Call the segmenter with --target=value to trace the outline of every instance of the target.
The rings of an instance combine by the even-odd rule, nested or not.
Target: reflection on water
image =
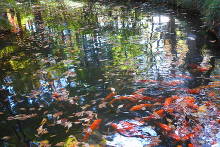
[[[106,144],[110,146],[136,146],[153,145],[170,146],[193,144],[198,145],[205,144],[209,145],[219,143],[219,81],[220,68],[218,52],[213,50],[212,46],[206,43],[200,25],[198,17],[191,20],[184,19],[186,14],[175,14],[172,10],[145,3],[122,3],[124,4],[98,2],[94,3],[76,2],[66,0],[58,2],[14,3],[9,9],[7,4],[2,5],[3,16],[10,25],[12,33],[1,33],[0,56],[0,98],[0,117],[1,130],[0,137],[2,146],[11,146],[17,144],[32,146],[40,144],[62,145],[62,143],[68,145],[83,141],[83,136],[88,132],[87,128],[96,118],[103,119],[100,128],[94,129],[88,140],[84,141],[93,144]],[[152,103],[152,100],[143,99],[138,101],[129,99],[110,104],[112,96],[116,99],[125,96],[135,96],[141,99],[140,95],[157,98],[154,107],[148,108],[142,108],[138,111],[131,112],[129,109],[136,104],[147,103]],[[162,104],[168,97],[179,96],[180,100],[173,100],[171,105]],[[158,122],[167,124],[173,129],[168,131],[158,127]],[[186,139],[178,139],[173,132],[183,138],[189,133],[191,129],[195,129],[192,136]],[[117,94],[113,95],[103,103],[103,99],[114,89]],[[198,108],[188,104],[187,97],[194,97],[193,102]],[[130,127],[119,126],[122,122],[127,120]],[[141,119],[148,116],[157,117],[149,121]],[[160,114],[156,114],[160,109],[166,111],[162,118]],[[145,88],[136,95],[132,92]],[[112,123],[120,127],[113,130]],[[176,113],[171,113],[169,109],[174,109]],[[188,125],[182,123],[188,121]]]

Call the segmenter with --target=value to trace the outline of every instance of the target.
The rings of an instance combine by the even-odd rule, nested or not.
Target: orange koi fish
[[[196,69],[201,72],[205,72],[211,69],[209,67],[205,67],[197,66],[197,68]]]
[[[85,141],[87,141],[89,137],[95,129],[98,129],[102,121],[102,119],[98,119],[96,120],[91,124],[86,133],[83,139]]]
[[[141,99],[142,100],[146,100],[155,101],[155,99],[151,97],[147,96],[143,96]]]
[[[111,99],[117,94],[114,92],[112,92],[106,96],[103,101],[106,101]]]
[[[162,109],[158,110],[153,113],[156,114],[160,116],[161,117],[165,116],[164,115],[164,112],[166,112]]]
[[[176,133],[172,133],[168,135],[170,137],[177,141],[180,141],[181,140],[180,135],[179,137]]]
[[[57,98],[61,96],[62,95],[56,92],[55,91],[52,95],[53,98]]]
[[[167,82],[163,82],[163,84],[170,86],[176,86],[180,84],[183,84],[185,82],[178,80],[174,80],[176,81]]]
[[[130,111],[136,111],[141,109],[145,107],[150,107],[154,105],[152,104],[140,104],[135,106],[134,105],[131,109],[130,107]]]
[[[162,109],[159,110],[155,111],[154,110],[153,114],[149,115],[148,117],[144,117],[143,119],[144,121],[148,121],[152,119],[157,119],[159,117],[163,117],[164,116],[164,112],[166,112]]]
[[[184,97],[184,102],[189,104],[192,103],[190,104],[195,103],[195,98],[190,96],[186,96],[188,97]]]
[[[165,106],[169,106],[175,99],[174,99],[171,97],[168,98],[167,97],[163,105]]]
[[[140,99],[144,97],[144,95],[140,94],[135,94],[133,95],[130,96],[137,99]]]
[[[132,95],[131,96],[131,97],[136,99],[139,100],[145,100],[156,101],[160,101],[163,99],[154,98],[147,96],[145,96],[141,94],[137,93],[136,93]]]
[[[171,113],[175,112],[174,111],[174,108],[168,108],[167,107],[166,112]]]
[[[201,90],[200,88],[196,88],[194,89],[187,89],[186,92],[190,94],[199,94]]]
[[[163,101],[163,98],[155,98],[147,96],[144,96],[139,99],[141,100],[147,100],[156,102]]]
[[[193,97],[187,96],[186,98],[185,96],[183,102],[187,104],[187,108],[188,107],[195,109],[198,109],[199,108],[195,103],[194,105],[195,101],[195,98]]]
[[[144,122],[145,121],[150,121],[152,119],[156,119],[155,115],[151,114],[150,116],[144,117],[142,118]]]
[[[196,147],[192,144],[188,144],[188,147]]]
[[[144,92],[147,88],[142,88],[140,89],[139,89],[132,93],[132,95],[137,94]]]
[[[220,75],[212,75],[214,76],[209,76],[212,78],[220,78]]]
[[[190,133],[188,134],[184,136],[183,136],[181,140],[186,141],[184,140],[189,140],[189,139],[194,137],[194,133]]]
[[[210,85],[202,86],[200,87],[205,89],[206,88],[211,88],[220,87],[220,85],[218,84],[208,84]]]
[[[110,100],[110,104],[112,104],[117,101],[124,100],[128,100],[132,102],[137,102],[138,100],[132,97],[128,96],[121,96],[117,98],[116,98],[111,101]]]
[[[198,105],[192,104],[191,104],[186,105],[190,108],[194,109],[198,109],[200,107]]]
[[[197,124],[192,130],[192,132],[197,133],[195,132],[200,132],[201,131],[203,127],[201,125]]]
[[[168,132],[172,130],[173,129],[169,126],[165,124],[161,123],[157,123],[158,126],[162,129]]]
[[[216,93],[212,91],[209,93],[208,94],[209,97],[213,97],[216,96]]]
[[[194,64],[190,64],[187,66],[191,67],[191,68],[201,72],[205,72],[211,69],[209,68],[211,67],[204,67]]]

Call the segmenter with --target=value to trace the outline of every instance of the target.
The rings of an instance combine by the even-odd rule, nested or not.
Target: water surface
[[[65,0],[61,2],[16,3],[10,6],[6,4],[1,7],[8,20],[14,33],[1,33],[0,56],[0,97],[0,130],[1,146],[36,146],[48,144],[52,146],[71,143],[75,145],[77,141],[73,141],[73,135],[80,142],[98,145],[123,147],[162,146],[172,146],[193,144],[197,146],[219,146],[219,113],[220,63],[219,54],[206,35],[199,17],[194,17],[186,13],[178,13],[168,8],[147,3],[89,2],[76,2]],[[102,120],[100,127],[94,130],[87,140],[82,140],[93,121],[98,119]],[[146,103],[153,104],[153,107],[145,107],[135,111],[130,111],[133,106]],[[120,96],[135,97],[134,102],[128,99],[112,101],[112,99],[120,99]],[[168,104],[165,104],[168,97],[179,97]],[[159,123],[166,124],[171,130],[160,127]],[[140,96],[150,97],[154,100],[141,99]],[[160,115],[155,113],[159,110],[165,111]],[[155,117],[148,120],[143,119],[153,115]],[[194,135],[184,139],[190,132]],[[116,92],[114,96],[108,97],[112,92]],[[118,128],[113,128],[114,123]]]

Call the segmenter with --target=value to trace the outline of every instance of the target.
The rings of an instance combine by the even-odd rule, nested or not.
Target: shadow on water
[[[192,145],[199,146],[219,146],[219,100],[220,56],[217,45],[209,34],[205,34],[200,18],[195,18],[184,12],[179,13],[163,6],[140,2],[78,2],[67,1],[52,2],[45,3],[38,1],[34,3],[17,3],[11,8],[4,7],[8,21],[11,26],[11,34],[1,33],[0,58],[0,131],[0,145],[5,147],[10,146],[70,146],[91,144],[95,145],[132,147],[153,146],[188,146]]]

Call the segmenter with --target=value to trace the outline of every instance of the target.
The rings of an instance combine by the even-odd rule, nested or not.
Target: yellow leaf
[[[205,105],[201,105],[200,107],[199,105],[198,111],[201,112],[206,112],[207,111],[207,107]]]

